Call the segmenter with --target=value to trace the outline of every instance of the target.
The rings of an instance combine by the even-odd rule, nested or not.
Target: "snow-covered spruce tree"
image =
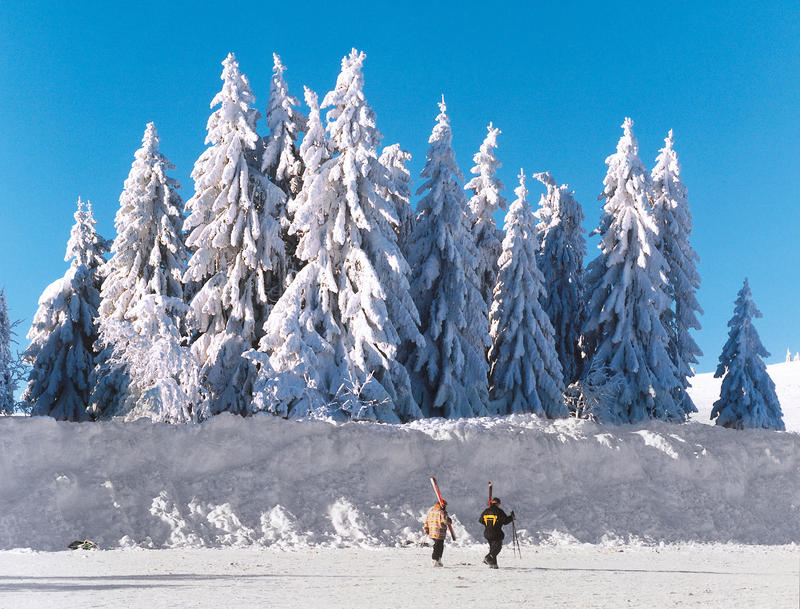
[[[329,412],[327,406],[332,374],[336,369],[333,343],[338,339],[330,315],[330,293],[334,288],[333,280],[321,265],[326,259],[317,256],[304,265],[292,280],[267,319],[264,335],[257,350],[251,350],[245,355],[258,366],[258,377],[254,387],[253,409],[285,417],[300,418]],[[304,93],[306,103],[310,110],[306,133],[299,148],[304,167],[303,187],[296,197],[288,201],[290,217],[296,217],[298,210],[315,209],[315,202],[326,198],[325,181],[320,178],[321,169],[332,156],[330,143],[321,118],[317,94],[305,86]],[[298,226],[294,224],[289,228],[290,236],[297,239]]]
[[[90,376],[95,364],[95,344],[98,337],[95,323],[100,302],[100,282],[99,269],[104,263],[103,254],[107,253],[110,244],[97,234],[90,204],[85,205],[79,198],[74,216],[75,220],[67,246],[65,260],[72,262],[64,277],[50,284],[39,299],[39,306],[27,337],[31,342],[22,356],[32,367],[22,401],[32,404],[32,415],[48,415],[61,420],[85,421],[90,419],[88,408],[91,389]]]
[[[146,125],[141,148],[137,151],[120,197],[120,205],[115,218],[116,238],[111,249],[112,257],[100,268],[103,278],[98,320],[100,352],[94,372],[90,412],[94,418],[115,415],[127,396],[131,383],[148,384],[148,379],[133,379],[128,364],[130,356],[126,338],[130,333],[119,325],[135,323],[139,303],[143,298],[153,295],[183,301],[182,279],[188,257],[182,234],[182,201],[177,191],[179,185],[175,179],[167,176],[167,171],[175,168],[159,150],[159,139],[153,122]],[[185,327],[183,317],[174,319],[175,328]],[[142,340],[157,341],[159,336],[143,336]],[[119,351],[116,357],[112,356],[115,349]]]
[[[543,272],[545,290],[541,299],[542,305],[554,329],[556,347],[562,367],[565,383],[569,384],[579,379],[583,368],[583,357],[580,345],[581,331],[584,320],[585,303],[583,266],[586,253],[585,231],[582,226],[584,218],[582,209],[567,185],[558,186],[550,174],[546,172],[535,174],[535,178],[546,186],[548,192],[542,195],[536,215],[539,221],[537,231],[540,247],[537,257],[538,268]]]
[[[285,69],[278,55],[273,53],[274,64],[268,106],[266,112],[266,122],[269,133],[264,139],[264,148],[261,171],[290,198],[298,194],[302,185],[303,165],[297,142],[299,133],[305,131],[307,119],[297,108],[299,100],[288,93],[288,86],[283,76]]]
[[[115,414],[129,420],[144,418],[159,422],[178,423],[194,422],[205,413],[205,404],[199,376],[199,366],[180,329],[180,323],[188,316],[188,306],[178,298],[155,294],[145,294],[132,305],[128,315],[132,321],[116,320],[109,321],[106,327],[106,335],[112,337],[115,347],[109,354],[107,364],[110,368],[121,367],[126,370],[129,381]]]
[[[262,175],[255,157],[258,138],[255,127],[260,114],[253,108],[254,98],[247,79],[241,72],[233,53],[223,61],[223,88],[212,100],[211,107],[220,106],[208,119],[206,142],[209,146],[197,160],[191,175],[195,183],[195,193],[185,206],[189,213],[184,226],[188,234],[186,242],[191,254],[184,280],[200,286],[190,303],[198,330],[192,349],[201,367],[201,377],[210,396],[209,415],[227,411],[243,415],[250,413],[255,369],[241,354],[257,345],[269,311],[282,292],[285,278],[285,254],[278,217],[286,195]]]
[[[676,153],[673,148],[673,133],[671,129],[652,172],[653,194],[653,213],[658,229],[658,245],[668,266],[666,273],[666,293],[672,305],[663,312],[662,321],[669,337],[668,352],[676,370],[677,385],[674,397],[687,413],[698,412],[686,390],[694,373],[691,365],[696,364],[702,352],[689,333],[693,329],[700,330],[697,313],[703,314],[695,294],[700,286],[700,278],[696,267],[699,257],[690,245],[690,237],[693,225],[688,203],[686,188],[680,177],[680,167]]]
[[[501,164],[496,157],[497,137],[502,132],[490,123],[487,128],[487,134],[479,150],[473,157],[475,165],[470,172],[475,175],[464,188],[473,192],[468,205],[472,215],[472,227],[473,239],[478,249],[478,266],[476,270],[480,289],[486,303],[487,309],[492,305],[493,289],[497,280],[498,260],[501,250],[502,233],[498,230],[494,217],[495,212],[507,209],[507,200],[499,194],[504,188],[502,182],[495,176]]]
[[[471,216],[460,180],[464,179],[457,165],[452,145],[452,133],[444,100],[439,104],[440,112],[429,140],[426,164],[421,174],[426,180],[416,194],[427,193],[417,204],[417,220],[409,246],[412,273],[411,288],[417,308],[421,313],[421,328],[426,343],[409,353],[408,364],[414,379],[413,387],[424,416],[455,418],[488,414],[488,366],[485,354],[491,343],[488,330],[488,309],[480,291],[477,271],[479,255],[471,231]]]
[[[284,192],[287,201],[296,196],[300,191],[302,183],[303,164],[298,145],[298,132],[305,132],[307,119],[297,108],[299,102],[297,98],[289,94],[288,87],[283,75],[285,68],[277,54],[273,53],[274,66],[270,86],[270,94],[266,114],[266,120],[268,133],[263,142],[264,147],[261,166],[261,172]],[[293,276],[300,267],[295,257],[296,239],[287,233],[291,220],[285,205],[277,211],[286,247],[288,273]]]
[[[10,321],[4,288],[0,292],[0,415],[11,415],[15,409],[15,399],[14,395],[16,388],[15,360],[11,348],[13,341],[13,329],[14,324]]]
[[[406,166],[411,158],[411,154],[401,148],[398,143],[384,148],[379,158],[379,162],[388,170],[390,178],[389,185],[382,193],[385,198],[393,203],[398,222],[395,228],[398,246],[406,259],[408,259],[408,241],[412,233],[415,220],[415,215],[410,203],[412,188],[412,181],[410,173]]]
[[[521,170],[519,177],[520,185],[515,191],[517,198],[511,205],[505,218],[505,235],[499,260],[499,271],[490,314],[490,334],[493,342],[489,354],[490,395],[494,411],[500,415],[520,412],[532,412],[550,418],[569,415],[563,399],[564,385],[561,365],[555,346],[553,329],[540,301],[544,291],[544,278],[536,263],[538,243],[535,218],[527,198],[524,174]]]
[[[748,279],[746,279],[736,299],[733,316],[728,323],[729,330],[728,339],[723,347],[715,374],[715,378],[723,377],[720,393],[720,399],[715,402],[711,414],[711,419],[716,419],[716,425],[737,429],[758,428],[785,430],[781,407],[775,391],[775,386],[766,369],[763,358],[770,355],[765,349],[753,324],[753,319],[763,317],[753,301]]]
[[[600,253],[587,269],[587,294],[590,298],[584,328],[588,358],[584,374],[593,374],[601,370],[610,378],[618,377],[622,387],[618,398],[603,411],[602,418],[615,422],[636,422],[651,418],[678,421],[685,421],[686,414],[681,405],[674,401],[673,392],[677,384],[674,367],[666,350],[668,338],[660,317],[669,303],[663,287],[666,264],[656,245],[657,229],[650,213],[651,184],[649,175],[638,154],[638,144],[633,134],[631,119],[625,118],[624,133],[617,146],[617,152],[606,159],[608,170],[604,183],[604,211],[598,231],[601,236]]]
[[[279,412],[290,411],[297,415],[318,414],[385,421],[409,420],[420,415],[411,395],[409,377],[396,355],[404,343],[419,343],[418,315],[408,289],[408,264],[397,247],[395,228],[398,222],[393,205],[380,194],[388,187],[389,174],[378,160],[377,151],[381,136],[375,125],[375,115],[364,98],[362,68],[365,55],[354,49],[343,61],[335,89],[326,95],[322,106],[331,108],[326,115],[329,143],[325,144],[312,98],[308,131],[302,147],[306,169],[302,190],[292,204],[293,222],[290,232],[300,235],[296,254],[305,264],[271,313],[261,351],[272,354],[269,363],[281,384],[271,391],[282,400]],[[298,403],[311,406],[325,402],[325,408],[311,412],[299,410]]]

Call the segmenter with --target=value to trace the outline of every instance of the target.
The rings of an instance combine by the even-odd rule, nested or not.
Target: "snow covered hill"
[[[769,365],[768,371],[776,386],[776,390],[783,412],[783,418],[787,431],[792,431],[800,433],[800,360]],[[722,378],[714,379],[712,373],[703,373],[690,380],[692,386],[688,391],[700,412],[693,414],[693,420],[705,423],[713,424],[709,417],[714,403],[719,397]]]
[[[24,547],[40,550],[64,549],[72,540],[90,538],[104,547],[205,547],[267,545],[277,547],[398,546],[417,542],[421,536],[421,519],[434,500],[428,477],[435,474],[451,507],[459,546],[483,541],[476,520],[485,503],[488,480],[492,480],[505,508],[516,510],[523,543],[696,541],[778,544],[800,541],[800,361],[769,367],[776,382],[790,432],[732,431],[694,422],[678,426],[655,421],[646,425],[611,427],[573,419],[553,422],[520,415],[500,419],[426,420],[405,426],[353,423],[295,422],[262,415],[247,420],[224,414],[202,425],[103,422],[92,424],[65,423],[46,418],[0,417],[0,549]],[[704,423],[715,397],[711,375],[698,375],[693,393]]]

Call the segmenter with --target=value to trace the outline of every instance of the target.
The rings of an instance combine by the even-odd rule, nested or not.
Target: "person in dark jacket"
[[[483,562],[491,568],[497,568],[497,556],[501,550],[504,537],[503,526],[512,522],[514,515],[513,510],[509,516],[499,507],[501,502],[500,498],[495,497],[488,508],[482,512],[479,519],[479,523],[485,527],[484,532],[484,536],[487,540],[489,544],[489,553],[484,557]]]

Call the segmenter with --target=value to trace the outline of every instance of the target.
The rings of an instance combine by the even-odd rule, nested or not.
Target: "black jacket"
[[[491,506],[484,510],[479,518],[479,523],[485,527],[484,536],[487,540],[502,539],[504,538],[503,526],[511,522],[513,519],[497,506]]]

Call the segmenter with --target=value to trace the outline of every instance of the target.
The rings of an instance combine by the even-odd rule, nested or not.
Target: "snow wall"
[[[46,418],[0,417],[0,548],[64,549],[72,540],[92,539],[104,548],[131,546],[156,547],[259,545],[281,548],[303,546],[394,546],[420,542],[423,515],[435,500],[428,476],[435,475],[448,502],[459,544],[483,543],[477,519],[485,504],[490,479],[506,510],[515,509],[523,543],[738,542],[756,544],[800,543],[800,434],[787,432],[732,431],[698,423],[608,427],[572,419],[549,422],[530,416],[451,421],[427,420],[404,426],[357,423],[296,422],[260,415],[247,420],[223,414],[203,424],[175,426],[145,422],[65,423]]]

